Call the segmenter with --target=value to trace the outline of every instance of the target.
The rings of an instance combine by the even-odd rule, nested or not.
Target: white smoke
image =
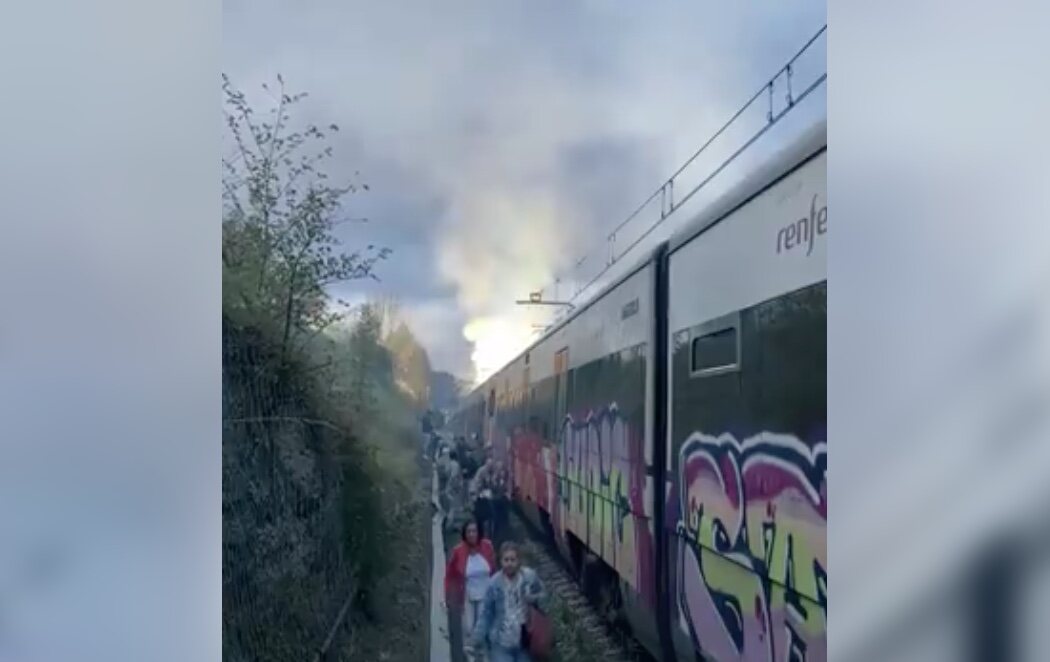
[[[472,344],[475,379],[483,378],[522,350],[534,333],[533,325],[549,321],[555,309],[516,307],[513,302],[546,285],[585,249],[593,249],[606,232],[698,146],[741,102],[824,22],[824,0],[781,8],[733,6],[713,17],[707,8],[659,2],[642,12],[602,2],[562,7],[552,16],[533,4],[478,3],[473,11],[453,11],[442,5],[416,4],[409,12],[397,3],[314,3],[306,10],[273,3],[253,4],[250,11],[224,4],[224,58],[228,72],[248,87],[278,71],[306,91],[322,116],[338,122],[351,145],[349,161],[359,163],[361,153],[393,162],[411,179],[400,183],[442,200],[441,218],[419,217],[417,240],[430,238],[439,279],[453,286],[464,338]],[[632,155],[613,155],[602,173],[573,171],[565,156],[581,145],[606,145],[620,142],[636,147]],[[442,310],[414,312],[406,307],[406,315],[451,324],[454,316]],[[419,329],[420,337],[443,343],[455,335],[446,330]],[[592,176],[586,190],[577,189],[580,174]]]
[[[575,237],[568,230],[583,226],[580,219],[543,196],[542,190],[532,193],[505,189],[501,191],[493,189],[466,192],[453,206],[445,232],[437,244],[440,273],[456,286],[458,302],[468,320],[463,330],[464,337],[473,345],[472,358],[476,380],[480,382],[527,346],[534,334],[533,326],[549,319],[549,310],[526,308],[516,305],[516,300],[527,299],[530,292],[553,279]]]

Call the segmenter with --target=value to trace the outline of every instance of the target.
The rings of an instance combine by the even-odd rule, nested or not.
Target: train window
[[[714,327],[708,326],[699,328],[693,335],[690,351],[690,367],[692,376],[709,376],[739,370],[740,350],[738,324],[723,323]]]

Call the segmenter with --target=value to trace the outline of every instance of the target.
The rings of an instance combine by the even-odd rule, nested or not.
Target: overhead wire
[[[733,113],[725,123],[713,134],[671,175],[605,237],[605,242],[609,249],[609,257],[599,272],[583,285],[575,289],[567,302],[575,304],[580,296],[596,283],[627,255],[648,237],[675,211],[686,203],[771,128],[828,79],[826,70],[821,74],[797,96],[793,95],[791,87],[795,64],[828,29],[825,23],[791,58]],[[764,94],[770,97],[770,107],[765,123],[738,148],[680,200],[674,201],[674,184],[676,179],[720,138]],[[615,252],[615,242],[618,234],[658,198],[662,198],[660,216],[621,252]],[[787,105],[777,112],[773,112],[772,94],[776,81],[786,74],[788,90]],[[578,270],[590,255],[586,254],[574,262],[574,269]],[[560,275],[555,282],[566,282],[564,275]],[[549,283],[539,291],[548,290],[554,283]]]

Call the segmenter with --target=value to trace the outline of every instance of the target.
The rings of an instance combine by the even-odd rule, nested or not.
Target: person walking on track
[[[482,652],[474,647],[472,636],[491,575],[497,571],[495,553],[491,542],[482,536],[482,532],[476,520],[470,519],[461,528],[461,542],[452,549],[446,568],[444,584],[445,588],[445,600],[452,613],[461,615],[464,652],[467,660],[479,660]]]
[[[545,601],[546,591],[538,575],[533,569],[521,566],[520,553],[517,544],[507,541],[500,548],[500,561],[501,571],[491,578],[472,634],[475,647],[487,647],[490,662],[532,662],[524,640],[530,607],[538,607]]]
[[[501,542],[506,532],[506,512],[508,504],[509,490],[509,481],[507,473],[501,463],[493,459],[491,448],[487,452],[487,460],[476,474],[473,483],[474,507],[475,513],[482,525],[489,531],[494,541]]]
[[[469,496],[473,506],[473,512],[483,529],[489,532],[491,537],[493,529],[491,525],[492,520],[491,505],[492,493],[487,481],[487,476],[492,464],[491,453],[486,449],[486,459],[479,468],[470,483]]]
[[[449,453],[446,469],[447,475],[445,487],[446,503],[445,507],[446,515],[445,526],[450,529],[455,527],[458,514],[462,512],[464,496],[464,482],[461,468],[458,459],[457,454],[454,450]]]
[[[489,475],[489,483],[492,494],[491,510],[492,514],[492,536],[494,540],[502,541],[508,532],[508,522],[510,503],[510,478],[503,461],[497,460]]]

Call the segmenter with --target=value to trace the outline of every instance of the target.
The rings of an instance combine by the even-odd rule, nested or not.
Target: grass
[[[429,533],[429,483],[418,473],[414,487],[403,501],[389,499],[382,512],[388,519],[388,537],[384,548],[385,558],[384,571],[377,578],[369,612],[355,614],[350,639],[341,650],[338,659],[347,661],[372,660],[383,662],[416,662],[427,658],[426,644],[429,621],[428,595]]]
[[[579,627],[579,617],[555,594],[551,599],[549,611],[555,633],[556,646],[551,662],[604,662],[606,658],[602,648],[595,644],[595,640],[588,635],[585,630]]]
[[[555,634],[555,648],[549,662],[605,662],[604,649],[580,625],[579,615],[565,602],[554,588],[553,583],[556,578],[541,572],[540,576],[547,589],[547,609]],[[537,569],[536,552],[531,545],[525,545],[522,549],[524,564]],[[521,533],[519,528],[515,533]]]

